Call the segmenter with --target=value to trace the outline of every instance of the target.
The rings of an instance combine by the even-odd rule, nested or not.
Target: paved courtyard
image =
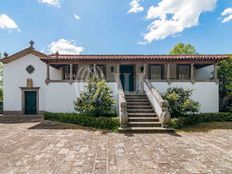
[[[76,126],[69,126],[68,130],[64,124],[58,124],[45,121],[41,123],[40,120],[29,120],[11,121],[0,118],[0,173],[4,174],[13,173],[56,173],[54,174],[83,173],[114,174],[119,173],[128,174],[133,173],[144,174],[148,173],[153,174],[163,174],[168,173],[172,174],[176,173],[180,174],[197,173],[232,174],[232,129],[218,129],[206,132],[193,132],[189,133],[185,132],[174,134],[121,134],[83,129]]]

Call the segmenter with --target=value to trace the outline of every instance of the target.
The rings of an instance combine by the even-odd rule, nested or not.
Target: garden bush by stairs
[[[125,128],[120,128],[119,131],[122,132],[144,133],[164,133],[171,132],[174,130],[170,128],[164,128],[162,127],[158,117],[151,105],[146,95],[130,94],[125,96],[126,98],[127,103],[128,123],[127,127]]]

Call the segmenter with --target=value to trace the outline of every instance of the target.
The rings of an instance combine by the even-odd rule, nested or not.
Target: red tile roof
[[[47,56],[47,55],[38,51],[34,49],[29,47],[30,48],[27,48],[14,54],[7,57],[1,59],[0,62],[4,63],[6,64],[16,60],[20,58],[29,54],[32,54],[39,57],[43,57]]]
[[[92,61],[93,62],[97,61],[97,62],[101,61],[106,62],[131,61],[129,62],[136,61],[185,61],[219,61],[225,59],[229,57],[229,55],[224,55],[220,54],[214,55],[200,55],[202,54],[194,55],[74,55],[52,54],[47,57],[43,57],[40,59],[50,62],[88,62]]]
[[[104,64],[109,63],[148,63],[165,62],[169,61],[174,62],[185,62],[183,61],[190,62],[205,62],[203,61],[210,62],[214,62],[222,60],[227,58],[232,55],[221,54],[209,55],[200,55],[202,54],[194,55],[72,55],[58,54],[47,55],[29,47],[23,50],[5,58],[1,59],[0,62],[7,63],[9,63],[22,57],[28,54],[33,54],[39,57],[44,61],[50,63],[56,64],[69,63],[100,63]]]

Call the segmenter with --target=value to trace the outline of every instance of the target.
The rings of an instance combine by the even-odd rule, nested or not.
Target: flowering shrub
[[[164,99],[168,101],[169,105],[169,110],[173,118],[174,117],[179,117],[189,113],[195,113],[199,111],[200,105],[199,103],[194,101],[195,100],[190,99],[190,97],[192,94],[192,90],[186,90],[182,88],[169,88],[165,94],[163,96]]]

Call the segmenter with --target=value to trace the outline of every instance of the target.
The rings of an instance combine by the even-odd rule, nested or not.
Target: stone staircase
[[[164,128],[162,127],[158,117],[151,105],[146,95],[144,94],[129,94],[125,96],[127,103],[128,123],[126,128],[120,128],[119,131],[122,132],[144,133],[150,133],[148,132],[155,133],[164,133],[173,131],[173,129],[168,128]]]

